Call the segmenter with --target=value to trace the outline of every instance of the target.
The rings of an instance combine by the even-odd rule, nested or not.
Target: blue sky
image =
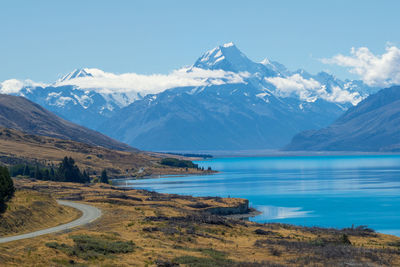
[[[337,54],[349,55],[351,47],[367,46],[374,54],[383,54],[388,43],[400,47],[400,20],[398,14],[400,7],[400,1],[294,1],[164,1],[70,1],[22,1],[15,0],[0,2],[0,81],[13,78],[22,79],[30,78],[36,81],[51,82],[60,75],[81,67],[93,67],[116,73],[133,72],[144,74],[159,73],[168,73],[173,70],[193,63],[204,52],[220,44],[232,41],[252,60],[260,61],[266,57],[280,62],[292,70],[303,68],[313,73],[323,70],[328,70],[342,78],[355,76],[347,72],[345,68],[324,64],[317,59],[331,57]]]

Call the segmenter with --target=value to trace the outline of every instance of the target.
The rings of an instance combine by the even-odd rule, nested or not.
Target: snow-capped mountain
[[[71,121],[90,128],[95,129],[102,123],[104,119],[112,116],[114,112],[138,99],[142,99],[141,95],[135,92],[108,91],[103,88],[83,88],[75,83],[88,78],[95,79],[101,76],[102,71],[94,69],[88,69],[76,69],[62,77],[52,84],[34,85],[30,84],[22,86],[17,90],[14,88],[11,94],[16,95],[23,96],[53,112],[62,117]],[[7,93],[3,85],[0,92]]]
[[[256,73],[260,73],[271,76],[278,75],[278,72],[273,71],[272,68],[268,68],[268,65],[253,62],[244,54],[232,43],[228,43],[217,47],[209,51],[204,54],[194,63],[193,67],[204,69],[214,70],[221,69],[226,71],[239,72],[248,72],[252,74]]]
[[[88,70],[82,69],[75,69],[75,70],[65,75],[58,80],[58,82],[62,82],[70,80],[77,78],[88,77],[92,77],[94,76],[90,73],[86,71]]]
[[[168,151],[173,150],[223,150],[270,149],[282,147],[289,142],[292,136],[303,129],[314,129],[323,125],[327,125],[339,116],[349,107],[357,103],[366,95],[364,91],[357,89],[358,84],[348,84],[337,79],[333,76],[323,72],[316,75],[312,75],[304,71],[290,72],[282,65],[276,62],[265,60],[261,63],[252,62],[235,46],[230,43],[210,50],[198,59],[186,72],[190,73],[199,69],[239,74],[242,79],[235,82],[197,86],[176,87],[157,94],[150,94],[120,110],[110,119],[106,121],[100,129],[106,133],[125,142],[143,149]]]
[[[166,75],[142,75],[133,73],[119,74],[108,73],[98,69],[77,69],[62,77],[52,84],[37,84],[31,81],[9,80],[1,83],[0,92],[24,96],[65,118],[74,122],[103,132],[115,138],[142,149],[157,150],[252,149],[276,148],[287,144],[293,135],[301,131],[326,126],[340,115],[349,107],[356,104],[375,90],[358,81],[342,81],[330,74],[323,72],[313,75],[303,70],[289,71],[280,63],[266,59],[261,62],[253,62],[231,42],[217,47],[205,53],[191,66],[174,71]]]

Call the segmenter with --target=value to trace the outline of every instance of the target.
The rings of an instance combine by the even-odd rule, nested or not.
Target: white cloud
[[[243,78],[250,76],[247,72],[237,73],[220,70],[206,70],[198,68],[183,68],[166,75],[162,74],[144,75],[133,73],[118,74],[108,73],[98,69],[85,69],[86,72],[90,73],[94,77],[81,77],[56,83],[57,86],[64,85],[74,85],[84,89],[94,90],[101,93],[132,92],[137,92],[143,95],[151,93],[158,93],[170,88],[186,86],[202,86],[223,84],[230,83],[244,83]]]
[[[46,86],[46,84],[42,83],[38,83],[34,82],[31,80],[26,80],[22,81],[15,79],[10,79],[0,83],[0,93],[6,94],[10,94],[17,93],[24,87],[31,87],[42,86]]]
[[[354,46],[351,50],[351,56],[345,56],[340,54],[328,59],[322,59],[321,61],[326,64],[334,64],[350,68],[350,72],[359,75],[363,81],[365,83],[370,86],[388,86],[396,84],[400,84],[400,49],[395,46],[386,46],[386,52],[381,55],[375,55],[366,47],[362,47],[355,50]]]
[[[294,74],[294,75],[286,77],[269,77],[264,79],[269,82],[275,86],[279,95],[283,97],[287,97],[293,95],[293,94],[298,95],[300,99],[312,102],[316,101],[315,96],[312,96],[311,92],[317,90],[321,88],[321,84],[317,81],[313,79],[306,79],[302,77],[302,76],[298,74]]]
[[[330,93],[329,94],[326,90],[321,94],[321,98],[333,102],[344,103],[349,102],[353,104],[353,105],[357,105],[363,98],[358,92],[351,92],[347,90],[341,88],[337,86],[333,86]]]
[[[300,74],[295,74],[287,77],[270,77],[264,79],[276,87],[276,91],[279,96],[286,97],[294,95],[298,96],[302,100],[309,102],[315,102],[319,98],[332,102],[340,103],[344,103],[349,102],[355,105],[363,99],[358,92],[350,92],[337,86],[334,86],[328,91],[325,85],[322,85],[317,81],[311,78],[307,79],[303,78]]]

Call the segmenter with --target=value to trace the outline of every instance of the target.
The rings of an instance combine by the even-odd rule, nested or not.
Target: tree
[[[19,175],[23,175],[24,170],[25,166],[26,165],[20,164],[16,164],[18,165],[10,166],[9,169],[10,176],[15,177]]]
[[[50,172],[49,178],[50,180],[54,180],[55,178],[55,172],[53,167],[51,167]]]
[[[109,181],[108,178],[107,171],[104,169],[101,174],[100,182],[103,183],[107,183],[108,185]]]
[[[6,202],[11,199],[14,194],[15,190],[13,182],[11,178],[7,167],[4,167],[0,166],[0,212],[4,211],[6,207]]]
[[[43,175],[45,180],[49,180],[50,178],[50,171],[47,169],[45,169]]]
[[[81,173],[77,165],[75,165],[75,161],[70,157],[64,157],[63,161],[60,164],[58,168],[56,180],[64,182],[73,182],[84,183],[86,182],[83,178]]]
[[[25,167],[23,173],[24,176],[30,176],[30,169],[28,165],[25,165]]]
[[[42,172],[41,171],[38,165],[36,165],[35,172],[35,179],[42,180],[43,178]]]
[[[192,161],[176,159],[177,158],[163,158],[160,163],[163,165],[182,168],[198,168],[198,164],[194,164]]]
[[[86,182],[90,182],[90,177],[86,171],[84,169],[82,176],[82,177],[85,183]]]

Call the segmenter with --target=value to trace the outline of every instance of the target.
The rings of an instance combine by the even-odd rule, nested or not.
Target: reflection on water
[[[302,208],[298,207],[285,207],[265,206],[256,206],[255,208],[259,211],[263,213],[258,216],[258,219],[267,221],[268,220],[284,219],[291,218],[308,217],[309,215],[310,217],[312,212],[308,211],[303,211]]]
[[[341,228],[353,225],[366,225],[380,231],[400,235],[400,164],[400,156],[394,155],[382,155],[380,156],[325,156],[303,157],[267,157],[245,158],[223,158],[197,162],[200,166],[211,167],[216,170],[221,170],[219,174],[204,176],[174,177],[158,179],[136,180],[127,181],[126,186],[153,190],[161,192],[205,196],[240,197],[249,199],[251,205],[264,213],[251,219],[258,222],[281,222],[301,225],[333,227]]]

